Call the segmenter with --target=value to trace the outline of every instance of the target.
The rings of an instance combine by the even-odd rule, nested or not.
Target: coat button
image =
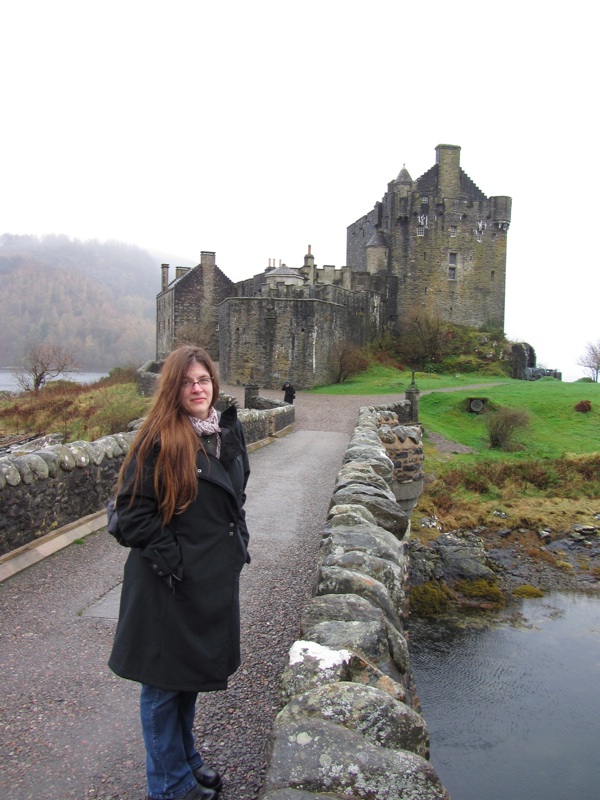
[[[202,469],[198,468],[200,469],[197,469],[197,473],[198,475],[202,473]]]

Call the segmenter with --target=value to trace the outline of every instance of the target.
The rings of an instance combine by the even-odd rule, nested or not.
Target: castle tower
[[[385,260],[388,278],[387,303],[389,326],[398,332],[406,329],[415,313],[425,313],[458,324],[476,327],[487,325],[504,328],[504,314],[506,266],[506,241],[511,215],[511,198],[506,196],[487,197],[460,166],[460,145],[441,144],[436,147],[436,163],[414,182],[404,166],[395,180],[391,181],[383,198],[365,215],[347,228],[347,267],[354,272],[381,272]]]

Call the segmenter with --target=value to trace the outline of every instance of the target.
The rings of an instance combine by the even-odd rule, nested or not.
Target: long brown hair
[[[175,513],[179,513],[189,506],[197,495],[196,454],[201,443],[181,405],[181,385],[191,365],[195,362],[204,366],[211,376],[213,389],[212,407],[219,394],[219,384],[214,363],[206,351],[202,348],[190,345],[184,345],[172,351],[165,361],[159,377],[157,389],[147,416],[138,431],[133,447],[127,455],[120,471],[117,489],[121,487],[127,467],[135,458],[136,464],[133,479],[133,495],[141,485],[144,462],[151,454],[157,443],[160,447],[154,470],[154,488],[159,501],[159,510],[165,525],[169,522]]]

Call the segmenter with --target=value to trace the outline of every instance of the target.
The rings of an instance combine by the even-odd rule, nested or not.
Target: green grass
[[[466,390],[447,393],[435,392],[422,396],[420,402],[420,420],[426,429],[440,434],[451,440],[474,448],[479,453],[502,458],[556,458],[566,453],[590,453],[600,451],[600,384],[563,383],[550,378],[532,382],[511,380],[506,383],[475,391]],[[473,396],[488,398],[488,409],[503,406],[527,410],[530,418],[530,427],[528,431],[517,436],[524,448],[513,454],[489,450],[484,414],[471,414],[466,411],[466,400]],[[582,399],[590,400],[593,408],[589,413],[579,413],[573,407]]]
[[[398,369],[377,364],[373,364],[366,372],[349,379],[343,383],[315,388],[312,392],[317,394],[350,395],[403,394],[412,381],[412,372],[408,370],[403,371]],[[415,381],[421,391],[430,389],[465,386],[475,384],[487,384],[510,381],[506,376],[492,376],[473,373],[457,375],[440,375],[428,373],[415,372]]]
[[[415,381],[422,394],[420,401],[420,419],[426,431],[433,431],[455,442],[475,448],[477,454],[493,458],[555,458],[567,453],[589,453],[600,451],[600,384],[575,382],[567,383],[548,378],[530,382],[511,379],[507,377],[468,373],[459,375],[433,374],[416,372]],[[489,410],[502,406],[526,410],[531,418],[529,431],[516,435],[523,449],[511,454],[489,449],[484,414],[471,414],[466,411],[466,400],[471,397],[487,398]],[[412,378],[411,372],[375,364],[368,371],[341,384],[316,388],[313,393],[343,395],[398,395],[402,397]],[[576,412],[573,407],[581,400],[591,400],[592,411],[588,413]],[[478,456],[463,455],[456,458],[469,461]],[[468,386],[482,386],[477,389],[469,389]]]

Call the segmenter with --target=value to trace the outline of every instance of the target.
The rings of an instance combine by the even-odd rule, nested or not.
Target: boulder
[[[429,751],[429,738],[427,728],[423,717],[407,705],[394,699],[388,694],[373,687],[347,682],[339,682],[320,687],[296,697],[278,714],[277,721],[282,722],[300,721],[302,717],[313,717],[329,720],[348,729],[356,731],[373,743],[389,749],[409,750],[427,759]]]
[[[395,608],[387,589],[380,581],[358,572],[338,567],[320,567],[319,578],[316,590],[316,595],[353,593],[363,597],[381,609],[386,617],[399,631],[403,628],[399,617],[399,611]]]
[[[325,530],[321,546],[321,559],[323,560],[330,555],[341,555],[346,552],[355,551],[361,551],[370,555],[388,560],[403,568],[406,563],[405,547],[394,535],[383,528],[366,524],[356,525],[347,527],[341,526]]]
[[[372,664],[379,670],[395,680],[400,678],[399,671],[391,657],[386,628],[379,622],[351,621],[341,621],[336,620],[320,622],[305,633],[304,640],[313,641],[337,651],[348,650],[359,655]]]
[[[392,750],[373,744],[361,734],[326,720],[304,717],[297,721],[275,721],[271,742],[270,766],[265,779],[265,791],[270,792],[288,787],[310,792],[319,792],[366,800],[395,800],[413,798],[421,800],[450,800],[430,763],[420,756],[404,750]]]
[[[361,506],[369,511],[376,520],[379,526],[400,539],[404,537],[409,527],[409,515],[398,504],[393,493],[391,498],[369,493],[361,492],[359,486],[359,491],[342,497],[336,494],[332,500],[332,504],[356,505]]]

